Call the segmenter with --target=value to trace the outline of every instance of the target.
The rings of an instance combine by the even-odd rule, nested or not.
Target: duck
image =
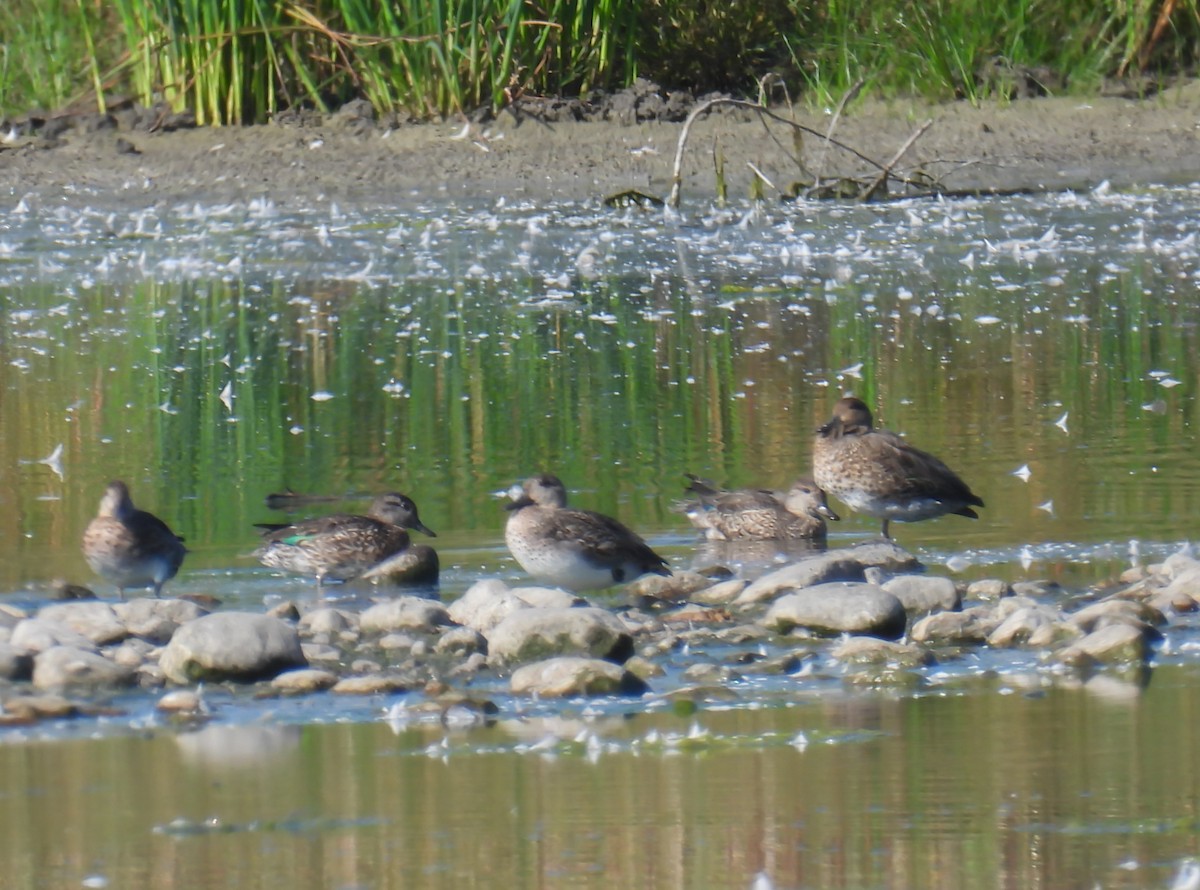
[[[672,575],[667,561],[648,546],[642,538],[615,519],[597,512],[568,507],[565,486],[557,476],[548,472],[528,477],[513,493],[513,501],[505,507],[511,512],[506,522],[505,540],[509,550],[524,570],[536,579],[577,592],[600,589],[631,581],[644,574]]]
[[[722,490],[692,474],[686,474],[690,482],[685,490],[695,496],[676,505],[696,528],[703,531],[708,541],[740,541],[801,540],[824,541],[827,535],[826,519],[837,521],[841,518],[828,506],[825,494],[812,479],[798,478],[787,492],[758,489]]]
[[[813,476],[817,485],[855,511],[882,519],[882,537],[890,540],[889,525],[890,521],[915,522],[951,514],[978,519],[974,507],[983,507],[984,503],[957,474],[938,458],[917,448],[895,433],[874,427],[872,413],[861,399],[849,395],[835,404],[830,420],[817,429],[813,455]]]
[[[347,581],[359,577],[410,547],[409,529],[433,537],[437,535],[420,520],[416,506],[412,499],[398,492],[388,492],[375,497],[366,515],[338,513],[286,525],[259,525],[264,532],[263,541],[253,554],[263,565],[297,574],[315,576],[319,589],[329,580]]]
[[[86,527],[82,540],[83,555],[92,571],[115,584],[122,601],[128,588],[153,588],[154,597],[159,597],[165,583],[176,576],[187,552],[183,538],[173,532],[166,523],[153,514],[135,507],[126,482],[115,480],[108,484],[100,501],[97,514]]]

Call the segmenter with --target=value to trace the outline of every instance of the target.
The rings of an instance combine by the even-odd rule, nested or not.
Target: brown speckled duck
[[[757,489],[722,490],[714,487],[698,477],[688,474],[690,484],[686,490],[695,496],[677,505],[696,528],[704,531],[706,539],[712,541],[784,541],[799,540],[824,541],[827,534],[826,519],[839,520],[838,515],[827,506],[825,494],[812,480],[801,478],[786,492]]]
[[[856,397],[846,397],[836,403],[831,420],[817,429],[813,457],[813,474],[817,485],[853,509],[882,519],[882,536],[889,538],[889,521],[913,522],[950,514],[979,518],[972,506],[984,506],[984,502],[941,460],[909,444],[901,437],[885,430],[874,429],[872,415],[866,404]]]
[[[327,579],[349,580],[360,576],[410,547],[409,528],[433,537],[437,535],[420,521],[414,501],[403,494],[392,492],[376,497],[366,515],[334,514],[284,526],[261,526],[266,529],[263,542],[253,553],[263,565],[297,574],[314,576],[321,588]],[[429,581],[426,571],[422,580]]]
[[[187,551],[182,538],[178,536],[159,518],[134,506],[127,485],[122,481],[113,481],[107,487],[100,503],[97,515],[86,528],[82,542],[84,558],[93,571],[116,585],[123,600],[125,588],[153,587],[155,597],[160,596],[163,585],[177,574]]]
[[[666,560],[653,551],[640,537],[616,520],[600,513],[568,507],[564,484],[553,474],[540,474],[525,480],[519,493],[506,508],[512,512],[506,523],[505,537],[508,548],[524,570],[537,579],[575,591],[599,589],[627,582],[647,573],[671,575]]]

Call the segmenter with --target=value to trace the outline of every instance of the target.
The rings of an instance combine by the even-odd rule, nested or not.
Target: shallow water
[[[707,709],[688,718],[654,710],[621,716],[589,716],[575,705],[555,719],[504,717],[492,726],[450,730],[437,723],[282,725],[273,721],[136,737],[0,746],[0,845],[11,886],[79,886],[87,878],[116,887],[613,887],[748,887],[760,872],[778,888],[1166,887],[1195,848],[1200,760],[1191,735],[1200,689],[1195,667],[1160,669],[1145,689],[1113,679],[1085,686],[1025,689],[994,680],[908,698],[875,692],[802,699],[770,708]]]
[[[246,607],[316,597],[311,581],[279,577],[248,559],[266,493],[285,489],[355,498],[393,487],[412,495],[437,537],[446,600],[482,576],[523,577],[503,548],[499,492],[534,470],[556,470],[578,504],[618,515],[679,566],[712,561],[672,506],[689,471],[732,485],[784,485],[808,468],[812,432],[844,391],[875,405],[878,420],[948,461],[988,503],[977,523],[956,517],[892,529],[924,562],[963,577],[1050,578],[1078,587],[1172,552],[1190,537],[1200,500],[1194,425],[1200,271],[1194,221],[1200,185],[1167,189],[858,207],[776,206],[684,216],[572,206],[354,206],[254,203],[109,209],[84,194],[68,205],[10,201],[0,221],[0,596],[35,607],[56,578],[93,584],[77,544],[107,480],[126,478],[137,501],[185,535],[192,552],[168,592],[208,593]],[[391,701],[222,702],[216,729],[266,723],[269,750],[252,766],[213,765],[150,715],[146,696],[118,700],[147,735],[129,735],[129,716],[5,736],[7,833],[26,882],[75,885],[93,871],[121,886],[270,885],[281,872],[296,886],[458,886],[485,867],[515,886],[588,886],[615,873],[636,886],[746,886],[761,869],[781,886],[1143,886],[1164,883],[1193,845],[1194,750],[1185,726],[1198,688],[1187,664],[1141,693],[1119,685],[1118,703],[1063,684],[1031,698],[967,679],[1023,669],[985,653],[946,672],[970,691],[837,695],[839,678],[786,678],[741,689],[746,709],[681,718],[621,702],[591,705],[603,727],[583,726],[549,752],[516,751],[514,712],[550,720],[561,708],[505,700],[500,726],[459,735],[433,725],[393,732],[378,721]],[[689,733],[693,720],[721,741],[680,752],[632,743],[653,731]],[[847,513],[830,531],[835,546],[876,534],[878,524]],[[797,732],[838,736],[796,751]],[[839,735],[861,708],[869,731]],[[48,842],[66,817],[74,844]]]

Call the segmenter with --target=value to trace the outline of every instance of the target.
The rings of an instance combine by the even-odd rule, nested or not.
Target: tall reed
[[[807,90],[809,102],[828,102],[862,78],[876,94],[919,93],[936,99],[958,95],[974,100],[995,89],[978,72],[992,59],[1014,68],[1045,66],[1070,87],[1084,90],[1104,76],[1143,72],[1155,76],[1194,69],[1200,57],[1200,0],[955,0],[852,2],[844,0],[766,0],[755,4],[699,0],[152,0],[8,0],[0,5],[0,112],[23,111],[34,105],[58,107],[81,98],[103,108],[102,94],[131,92],[141,101],[190,107],[205,124],[262,121],[281,109],[304,104],[322,109],[362,96],[379,112],[402,110],[425,117],[506,105],[520,94],[579,95],[597,87],[620,87],[643,75],[672,88],[725,89],[753,96],[757,80],[769,71]]]

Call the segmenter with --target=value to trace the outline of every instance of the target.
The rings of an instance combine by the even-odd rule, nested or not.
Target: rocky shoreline
[[[263,613],[218,610],[188,599],[81,600],[49,604],[32,613],[10,606],[0,607],[0,677],[4,680],[0,726],[21,726],[61,718],[123,715],[109,703],[115,692],[139,689],[157,701],[158,711],[199,721],[221,718],[200,689],[247,688],[260,698],[322,694],[380,697],[418,692],[423,710],[441,720],[486,719],[502,709],[492,698],[631,696],[647,702],[665,696],[697,703],[739,696],[738,685],[757,674],[791,678],[798,690],[812,675],[839,678],[845,686],[919,687],[932,671],[983,650],[1035,652],[1039,673],[1077,677],[1143,671],[1167,628],[1200,604],[1200,560],[1183,550],[1158,565],[1128,569],[1110,592],[1068,592],[1051,583],[979,580],[966,584],[925,572],[915,558],[891,542],[875,541],[806,557],[751,580],[722,567],[640,578],[627,587],[617,603],[591,602],[561,589],[509,586],[497,579],[481,580],[450,604],[396,590],[362,610],[287,601]]]

